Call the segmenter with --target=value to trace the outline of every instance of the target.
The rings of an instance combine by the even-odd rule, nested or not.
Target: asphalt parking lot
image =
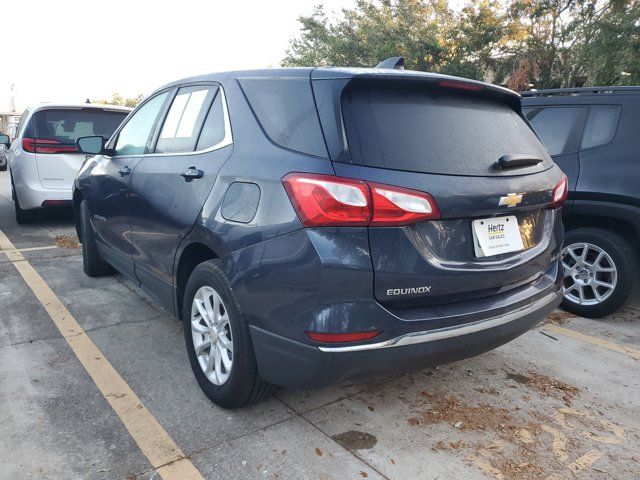
[[[8,173],[0,172],[0,241],[3,251],[0,258],[0,479],[130,479],[171,478],[170,464],[186,466],[184,478],[352,479],[632,479],[640,477],[640,294],[622,311],[610,318],[593,320],[571,318],[562,312],[552,315],[545,324],[495,351],[458,363],[392,377],[379,377],[317,391],[276,390],[275,396],[251,408],[229,412],[212,405],[200,391],[191,372],[184,347],[180,324],[131,283],[117,275],[96,280],[85,276],[70,212],[54,212],[30,226],[18,226],[14,221]],[[83,357],[78,338],[96,346],[95,368]],[[69,313],[81,330],[62,333],[54,319],[70,320]],[[31,265],[37,274],[33,282],[25,282],[25,265]],[[135,398],[133,413],[121,407],[127,396]],[[139,432],[156,432],[162,438],[154,443]],[[109,382],[118,380],[121,389],[109,393]],[[105,360],[113,376],[99,376],[108,371],[97,360]],[[175,445],[173,453],[157,452],[167,445]]]

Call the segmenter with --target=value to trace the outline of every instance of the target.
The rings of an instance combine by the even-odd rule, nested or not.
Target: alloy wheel
[[[206,377],[215,385],[224,385],[229,378],[233,363],[233,340],[228,311],[220,295],[212,288],[208,286],[203,286],[196,293],[192,302],[191,315],[191,324],[193,344],[198,362]]]
[[[562,265],[564,270],[563,293],[565,299],[579,305],[597,305],[608,299],[615,290],[617,283],[617,268],[611,257],[606,251],[594,244],[582,242],[565,246],[562,252]]]

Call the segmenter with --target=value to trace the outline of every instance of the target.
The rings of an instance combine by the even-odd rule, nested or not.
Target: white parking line
[[[0,250],[7,256],[46,311],[64,338],[103,396],[109,403],[152,466],[164,480],[204,480],[200,473],[151,413],[147,409],[136,394],[114,368],[43,279],[0,229]]]

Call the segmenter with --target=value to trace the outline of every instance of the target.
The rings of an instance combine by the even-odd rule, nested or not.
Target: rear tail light
[[[316,342],[327,343],[339,343],[369,340],[377,336],[383,332],[376,330],[371,331],[348,333],[324,333],[307,331],[306,334],[310,339]]]
[[[566,175],[563,175],[562,179],[557,183],[552,192],[552,201],[550,205],[553,208],[559,208],[567,198],[568,192],[568,181]]]
[[[440,213],[435,201],[431,195],[424,193],[398,187],[389,186],[372,183],[368,183],[371,189],[373,202],[373,215],[370,224],[377,226],[390,226],[414,223],[423,220],[434,219],[439,218]]]
[[[22,147],[24,151],[32,153],[44,153],[48,154],[63,153],[74,153],[78,151],[75,145],[66,145],[60,144],[60,142],[54,139],[30,138],[22,138]]]
[[[439,218],[440,213],[434,198],[426,193],[398,187],[327,175],[292,173],[283,178],[283,184],[300,219],[305,227],[335,226],[345,225],[350,226],[401,226],[423,220]]]
[[[290,174],[283,178],[283,184],[304,226],[319,226],[340,225],[367,226],[371,217],[369,188],[363,181],[349,179],[340,179],[328,175]]]

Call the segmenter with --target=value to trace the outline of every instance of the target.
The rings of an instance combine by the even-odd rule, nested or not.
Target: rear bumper
[[[25,210],[42,208],[48,206],[46,202],[54,202],[56,206],[70,206],[72,201],[72,192],[70,187],[68,190],[58,190],[46,189],[33,183],[16,183],[15,189],[21,208]]]
[[[562,296],[558,285],[554,284],[543,296],[532,302],[504,314],[457,326],[409,333],[385,341],[341,347],[315,346],[304,344],[266,331],[251,325],[251,333],[260,374],[267,381],[289,388],[318,388],[349,379],[374,374],[398,372],[446,363],[474,356],[497,347],[519,336],[535,326],[560,304]]]

